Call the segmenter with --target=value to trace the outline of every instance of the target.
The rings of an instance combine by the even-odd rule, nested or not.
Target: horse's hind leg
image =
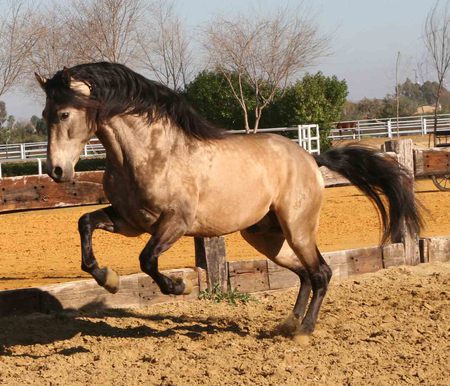
[[[300,322],[304,315],[311,291],[311,283],[308,272],[285,240],[284,236],[280,229],[276,231],[255,231],[255,227],[241,231],[243,238],[257,250],[277,264],[286,268],[297,274],[300,279],[300,289],[295,304],[292,315],[276,329],[283,334],[291,334],[295,332],[299,326]]]
[[[289,244],[302,263],[309,275],[313,294],[308,308],[297,333],[301,335],[309,335],[314,331],[320,307],[327,291],[328,285],[332,275],[332,271],[323,258],[316,245],[315,238],[315,231],[311,229],[307,221],[300,221],[294,226],[288,227],[283,223],[284,233]]]
[[[111,206],[106,208],[85,214],[79,219],[78,226],[81,241],[82,261],[81,267],[83,271],[90,273],[97,282],[111,293],[116,293],[119,288],[119,277],[116,272],[106,267],[100,268],[94,254],[92,246],[92,236],[95,229],[100,229],[129,236],[136,236],[141,233],[131,228],[119,217]]]

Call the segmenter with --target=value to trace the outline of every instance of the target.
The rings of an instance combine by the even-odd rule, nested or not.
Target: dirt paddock
[[[78,218],[84,213],[97,209],[98,206],[59,209],[0,214],[0,289],[8,289],[41,285],[80,279],[87,276],[80,270],[80,244],[77,229]],[[319,248],[323,251],[331,251],[377,245],[380,239],[380,226],[377,214],[369,200],[353,187],[326,188],[319,230]],[[138,256],[149,237],[128,238],[98,230],[94,235],[94,250],[101,265],[107,265],[116,270],[121,274],[129,274],[139,272]],[[421,236],[443,236],[450,235],[450,193],[438,191],[429,180],[417,181],[417,196],[426,209],[424,213],[426,224]],[[164,269],[194,266],[194,254],[193,239],[184,237],[160,258],[160,267]],[[226,236],[227,250],[227,257],[229,261],[263,258],[237,234]]]
[[[450,375],[449,349],[450,333],[450,263],[435,263],[409,267],[397,267],[332,283],[320,315],[317,330],[306,346],[284,337],[271,335],[271,331],[292,306],[296,295],[295,289],[260,295],[248,304],[236,306],[199,301],[162,304],[138,310],[85,311],[75,314],[32,315],[24,317],[0,318],[0,383],[10,385],[83,385],[87,384],[114,385],[296,385],[391,385],[408,384],[449,385]]]
[[[247,304],[235,307],[225,303],[215,304],[205,301],[183,302],[157,305],[141,309],[99,310],[94,307],[75,313],[34,314],[29,316],[0,318],[0,385],[83,385],[87,384],[116,385],[146,384],[151,385],[332,385],[341,384],[362,385],[407,384],[450,385],[450,263],[433,263],[410,267],[398,267],[345,280],[333,280],[320,314],[317,329],[306,347],[291,339],[270,334],[274,328],[289,312],[297,295],[295,289],[257,295]],[[82,214],[100,207],[92,206],[5,214],[0,214],[0,289],[9,289],[75,280],[85,276],[80,269],[80,246],[76,223]],[[375,210],[368,200],[353,187],[327,188],[319,233],[319,249],[329,251],[376,245],[380,238],[380,224]],[[128,238],[99,231],[94,235],[94,248],[101,264],[110,266],[122,274],[139,272],[138,255],[149,237]],[[429,180],[417,181],[417,195],[425,209],[424,216],[426,224],[421,236],[450,236],[450,194],[438,191]],[[159,259],[162,269],[194,265],[193,241],[185,237]],[[261,258],[237,233],[226,237],[228,260]]]

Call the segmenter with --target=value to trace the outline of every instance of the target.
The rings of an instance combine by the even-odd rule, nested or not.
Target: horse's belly
[[[212,196],[204,200],[200,200],[194,221],[191,228],[187,234],[195,236],[217,236],[227,234],[241,230],[253,225],[263,218],[269,212],[271,203],[271,197],[267,194],[261,195],[258,197],[230,197],[222,197]]]

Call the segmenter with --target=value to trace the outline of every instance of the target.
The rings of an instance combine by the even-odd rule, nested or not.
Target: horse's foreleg
[[[153,233],[151,238],[144,248],[139,257],[141,270],[151,276],[158,286],[163,294],[169,294],[178,295],[190,293],[192,289],[189,283],[180,278],[171,278],[160,273],[158,267],[158,259],[160,255],[168,249],[180,238],[185,234],[186,230],[183,220],[171,214],[167,215],[163,215],[160,220],[157,229]]]
[[[92,246],[92,237],[94,230],[99,229],[105,230],[109,232],[120,233],[129,236],[136,236],[141,233],[130,228],[116,213],[112,207],[109,207],[85,214],[79,219],[78,226],[81,242],[82,262],[81,266],[82,270],[91,274],[98,284],[102,286],[111,293],[116,293],[119,289],[119,277],[116,272],[109,268],[100,268],[94,254]]]

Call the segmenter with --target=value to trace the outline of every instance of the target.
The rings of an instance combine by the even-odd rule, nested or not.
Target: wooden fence
[[[254,292],[286,288],[298,285],[298,277],[291,272],[274,264],[268,260],[257,260],[233,262],[227,262],[224,239],[218,238],[195,238],[196,267],[166,271],[170,275],[180,276],[192,283],[193,289],[192,294],[177,297],[162,295],[153,280],[145,274],[128,275],[121,278],[121,290],[114,295],[108,293],[93,280],[86,280],[42,287],[7,291],[0,291],[0,316],[37,312],[46,312],[67,309],[85,309],[91,307],[136,307],[168,301],[196,299],[200,291],[218,284],[223,290],[230,286],[238,291],[247,292]],[[44,176],[12,177],[0,180],[0,213],[17,210],[106,203],[101,182],[102,172],[77,173],[74,182],[57,184]],[[405,228],[402,238],[402,242],[381,247],[372,247],[325,253],[324,258],[331,267],[335,278],[343,278],[354,275],[376,271],[380,269],[403,264],[414,265],[422,262],[450,260],[450,237],[440,237],[421,239],[416,235],[409,235]],[[423,176],[450,173],[449,152],[444,150],[414,150],[411,140],[387,141],[383,149],[397,155],[398,160],[418,176]],[[327,186],[349,184],[346,180],[326,170],[323,170]]]
[[[121,277],[119,293],[110,294],[93,280],[83,280],[34,288],[0,291],[0,316],[27,314],[35,312],[56,312],[64,310],[88,310],[106,308],[118,308],[141,307],[159,303],[197,299],[200,292],[210,287],[214,280],[203,268],[195,267],[164,271],[165,274],[182,277],[191,283],[193,290],[189,295],[174,296],[161,294],[156,284],[148,275],[141,273]],[[299,279],[295,274],[267,260],[255,260],[218,263],[224,260],[213,261],[218,256],[209,254],[206,258],[223,267],[225,282],[237,291],[253,293],[263,291],[284,289],[299,285]],[[408,264],[405,246],[401,243],[379,247],[372,247],[324,253],[324,258],[333,270],[333,280],[376,271],[393,266]],[[450,237],[435,237],[420,240],[420,262],[450,261]],[[217,238],[216,242],[224,249],[223,239]]]

